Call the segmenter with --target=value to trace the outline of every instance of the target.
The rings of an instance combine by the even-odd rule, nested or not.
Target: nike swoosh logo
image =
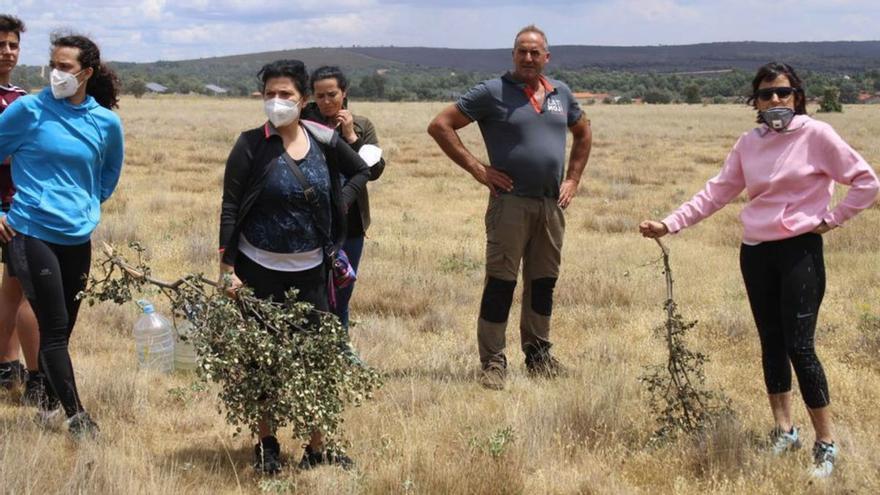
[[[796,316],[798,319],[810,317],[814,315],[814,313],[804,313],[806,314],[797,313]]]

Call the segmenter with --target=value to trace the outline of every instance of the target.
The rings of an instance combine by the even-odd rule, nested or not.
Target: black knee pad
[[[531,309],[536,313],[543,316],[550,316],[552,312],[553,294],[557,278],[539,278],[531,281]]]
[[[489,322],[496,323],[502,323],[507,321],[511,305],[516,284],[516,280],[510,281],[506,281],[492,277],[488,277],[483,293],[480,312],[480,318]]]

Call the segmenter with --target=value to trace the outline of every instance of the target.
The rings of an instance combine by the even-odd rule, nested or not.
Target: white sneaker
[[[778,426],[770,431],[771,443],[771,449],[773,454],[778,456],[790,451],[800,449],[801,445],[799,438],[799,429],[794,426],[787,433]]]
[[[815,441],[812,452],[814,463],[814,467],[811,471],[811,475],[815,478],[827,478],[832,474],[837,456],[837,448],[834,443],[828,443],[821,441]]]

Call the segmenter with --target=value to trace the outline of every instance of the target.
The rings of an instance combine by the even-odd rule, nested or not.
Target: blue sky
[[[58,29],[72,29],[92,36],[100,44],[105,60],[137,61],[173,60],[316,46],[382,45],[469,48],[495,48],[511,46],[514,33],[525,24],[536,23],[547,32],[552,49],[553,44],[622,45],[682,44],[721,41],[811,41],[880,39],[880,0],[750,0],[730,1],[678,0],[550,0],[528,2],[503,0],[427,2],[406,0],[105,0],[52,1],[40,0],[0,1],[0,11],[19,15],[29,27],[23,38],[21,64],[42,64],[47,60],[49,32]]]

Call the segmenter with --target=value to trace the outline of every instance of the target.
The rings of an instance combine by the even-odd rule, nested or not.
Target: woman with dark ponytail
[[[47,422],[60,415],[62,407],[69,432],[76,438],[93,437],[99,432],[97,425],[86,412],[79,398],[68,346],[79,308],[76,296],[83,288],[90,268],[91,250],[90,237],[100,218],[100,205],[110,197],[118,182],[123,161],[123,133],[119,117],[111,109],[118,106],[118,80],[114,73],[101,63],[99,48],[89,39],[78,34],[52,37],[50,86],[37,94],[20,97],[0,115],[0,156],[12,156],[12,177],[17,189],[9,213],[0,218],[0,238],[9,245],[11,271],[19,280],[37,318],[40,333],[39,366],[45,379],[38,403],[40,421]]]
[[[107,66],[101,62],[99,49],[95,43],[85,36],[77,35],[54,35],[52,39],[53,52],[60,47],[79,51],[78,61],[82,70],[92,69],[92,75],[85,80],[85,93],[94,98],[97,103],[103,107],[109,109],[118,108],[118,97],[120,90],[120,82],[116,74]]]

